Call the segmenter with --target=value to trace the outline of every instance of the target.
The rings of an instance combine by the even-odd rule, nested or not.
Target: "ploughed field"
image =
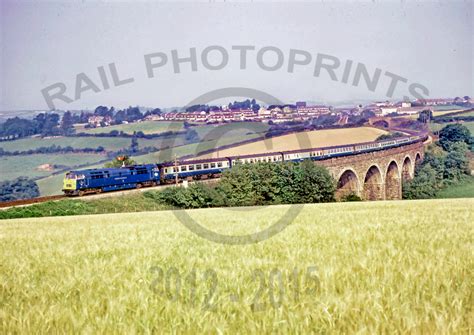
[[[221,150],[211,153],[198,156],[200,158],[209,158],[241,155],[283,151],[332,146],[349,144],[373,141],[382,134],[387,134],[385,130],[369,127],[359,127],[357,128],[329,129],[296,133],[275,137],[235,147]]]
[[[283,206],[155,212],[9,220],[0,221],[0,300],[0,333],[73,332],[102,333],[173,332],[202,333],[265,333],[276,332],[311,333],[468,333],[472,326],[472,305],[474,213],[474,199],[437,200],[318,204],[299,207]],[[192,233],[178,220],[185,213],[211,231],[232,235],[257,232],[276,222],[287,213],[294,221],[282,232],[263,242],[245,245],[225,245],[211,242]]]

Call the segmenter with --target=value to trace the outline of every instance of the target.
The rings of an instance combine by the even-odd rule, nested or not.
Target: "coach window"
[[[217,167],[216,166],[216,164],[214,163],[210,163],[210,167],[213,168]]]
[[[217,165],[218,167],[222,167],[223,166],[222,162],[218,162]]]
[[[193,171],[194,169],[194,165],[189,165],[189,171]]]
[[[166,168],[164,169],[165,173],[168,173],[168,169]]]
[[[196,166],[196,170],[201,170],[202,169],[202,165],[201,164],[197,164]]]
[[[181,166],[181,170],[182,172],[187,171],[187,166]]]
[[[209,168],[209,164],[203,164],[204,169],[208,169]]]

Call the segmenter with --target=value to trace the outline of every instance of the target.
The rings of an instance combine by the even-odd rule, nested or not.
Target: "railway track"
[[[152,190],[163,189],[169,187],[174,187],[176,184],[162,184],[157,186],[138,188],[140,189],[133,189],[112,191],[103,193],[91,194],[83,196],[73,196],[59,195],[39,197],[30,199],[25,199],[6,202],[0,202],[0,210],[15,207],[21,207],[49,201],[56,201],[64,199],[86,200],[84,201],[92,200],[109,197],[116,197],[124,195],[143,192]],[[214,178],[212,179],[206,179],[193,181],[190,183],[213,183],[220,179],[218,178]]]
[[[19,200],[4,202],[0,202],[0,208],[14,207],[19,206],[29,205],[43,202],[50,201],[59,200],[67,197],[64,195],[53,195],[55,196],[36,197],[38,198],[26,199]]]

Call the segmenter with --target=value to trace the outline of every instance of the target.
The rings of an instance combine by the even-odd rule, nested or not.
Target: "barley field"
[[[0,333],[303,333],[389,334],[398,333],[443,334],[467,334],[473,331],[473,273],[474,199],[405,201],[316,204],[299,207],[282,206],[226,209],[205,209],[182,212],[171,211],[11,220],[0,221]],[[186,214],[212,231],[232,235],[256,232],[277,221],[286,213],[295,216],[293,222],[280,233],[260,243],[244,245],[227,245],[215,243],[194,234],[176,218]]]
[[[247,144],[203,155],[197,156],[200,158],[209,158],[241,155],[262,153],[274,151],[293,150],[319,147],[340,145],[364,142],[373,141],[379,136],[388,132],[380,129],[369,127],[359,127],[357,128],[329,129],[304,132],[289,134]]]

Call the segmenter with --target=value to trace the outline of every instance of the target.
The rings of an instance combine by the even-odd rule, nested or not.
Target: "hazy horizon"
[[[297,101],[334,102],[376,100],[399,100],[409,95],[408,84],[417,82],[429,89],[429,97],[453,97],[473,94],[473,56],[472,1],[432,3],[405,2],[391,3],[364,2],[352,3],[156,3],[106,3],[90,2],[36,3],[3,1],[0,6],[1,54],[0,111],[49,109],[41,92],[47,86],[62,82],[67,86],[66,94],[75,101],[69,103],[55,101],[56,109],[92,109],[99,104],[121,108],[131,105],[166,108],[184,105],[206,92],[227,87],[243,87],[261,90],[289,103]],[[371,76],[378,67],[383,72],[377,88],[372,91],[363,83],[354,86],[351,79],[345,84],[341,79],[346,60],[364,64]],[[283,51],[284,65],[276,71],[265,71],[255,64],[258,50],[267,46],[275,46]],[[228,65],[215,72],[204,67],[201,59],[202,51],[208,46],[222,46],[229,54]],[[337,73],[338,80],[334,80],[324,71],[317,77],[313,73],[315,59],[319,53],[339,58],[342,66]],[[97,68],[101,66],[107,69],[109,63],[114,63],[120,79],[133,78],[133,82],[104,89]],[[153,78],[148,77],[143,55],[164,52],[168,58],[167,65],[157,68]],[[190,56],[190,48],[197,48],[197,71],[191,71],[190,63],[180,64],[180,74],[173,71],[171,50],[176,50],[180,58]],[[289,49],[305,50],[313,57],[309,66],[295,65],[293,73],[288,70]],[[85,91],[75,100],[75,80],[78,73],[83,73],[98,86],[99,92]],[[386,94],[390,81],[382,75],[387,71],[408,79],[407,84],[400,83],[390,99]],[[255,50],[248,53],[246,68],[242,70],[239,55],[232,46],[255,45]],[[214,54],[209,57],[213,64],[220,61]],[[276,61],[269,56],[268,64]]]

